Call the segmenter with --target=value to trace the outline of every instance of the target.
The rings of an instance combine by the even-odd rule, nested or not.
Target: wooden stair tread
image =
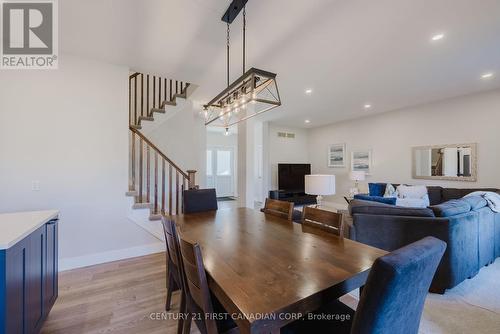
[[[152,205],[151,203],[147,202],[138,202],[133,204],[133,209],[151,209]]]
[[[153,108],[149,111],[152,113],[156,112],[157,113],[164,113],[166,112],[165,109],[155,108]]]

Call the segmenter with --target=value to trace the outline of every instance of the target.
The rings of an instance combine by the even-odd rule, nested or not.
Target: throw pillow
[[[416,198],[420,199],[424,197],[426,195],[428,195],[427,187],[422,185],[416,186],[411,186],[401,185],[397,187],[399,198]]]
[[[369,183],[369,195],[372,196],[376,196],[383,197],[385,192],[386,186],[386,184],[384,183]]]
[[[397,198],[396,205],[401,207],[412,208],[426,208],[430,206],[430,200],[428,195],[423,196],[425,197],[419,198]]]
[[[354,196],[354,199],[364,200],[368,201],[372,201],[385,204],[394,205],[396,204],[396,198],[386,198],[381,196],[377,196],[363,195],[359,194]]]
[[[385,190],[384,197],[398,197],[398,194],[396,189],[392,184],[388,183]]]

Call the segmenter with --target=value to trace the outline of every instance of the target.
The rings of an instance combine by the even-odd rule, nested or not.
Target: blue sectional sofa
[[[350,230],[350,238],[363,243],[389,251],[392,251],[428,236],[439,238],[447,243],[447,249],[439,266],[430,288],[430,292],[444,293],[446,289],[451,289],[466,279],[474,277],[482,267],[491,264],[500,254],[500,213],[496,213],[491,210],[484,199],[478,196],[461,198],[467,194],[478,190],[493,191],[500,193],[499,189],[456,189],[433,187],[429,192],[431,199],[431,206],[427,208],[406,208],[369,201],[353,200],[350,204],[350,209],[353,219],[353,225]]]

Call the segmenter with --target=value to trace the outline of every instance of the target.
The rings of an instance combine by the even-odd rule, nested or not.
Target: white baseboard
[[[124,249],[115,250],[70,258],[59,259],[59,272],[63,271],[95,265],[110,262],[157,253],[165,251],[165,247],[163,243],[159,242],[157,243]]]

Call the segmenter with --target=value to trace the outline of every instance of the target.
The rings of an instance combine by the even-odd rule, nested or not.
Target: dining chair
[[[388,333],[395,334],[417,334],[426,297],[432,280],[446,248],[446,243],[434,237],[427,237],[379,258],[375,261],[370,272],[355,312],[340,301],[335,301],[331,304],[283,328],[280,333],[339,333],[362,334]],[[329,315],[330,320],[319,320],[313,316]]]
[[[167,261],[166,259],[167,273],[167,296],[166,301],[165,308],[168,312],[171,308],[171,303],[172,293],[182,289],[182,285],[181,272],[182,268],[180,263],[180,259],[178,251],[178,245],[175,233],[175,226],[173,222],[169,219],[163,216],[162,217],[162,222],[166,245],[166,253]]]
[[[322,229],[323,230],[334,234],[338,236],[343,237],[343,215],[335,212],[323,210],[316,208],[305,206],[304,205],[302,215],[302,224],[304,225]]]
[[[292,202],[283,201],[266,198],[265,205],[261,210],[262,212],[280,217],[284,218],[291,221],[293,217],[294,203]]]
[[[192,213],[210,211],[214,211],[218,209],[216,193],[216,189],[191,189],[183,191],[183,197],[184,213]]]
[[[239,333],[237,326],[230,316],[217,299],[210,291],[205,270],[200,245],[194,244],[180,238],[180,251],[182,258],[183,270],[186,286],[186,304],[184,312],[188,316],[184,321],[184,334],[190,333],[191,324],[193,316],[200,332],[205,334],[219,334],[226,333],[228,334]]]

